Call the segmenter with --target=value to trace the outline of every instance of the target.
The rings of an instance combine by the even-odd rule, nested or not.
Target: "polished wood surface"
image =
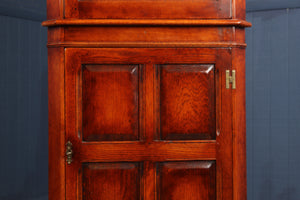
[[[245,36],[244,28],[252,25],[245,21],[245,0],[187,0],[144,1],[96,0],[48,0],[48,20],[42,24],[48,28],[49,66],[49,200],[81,200],[88,199],[125,200],[246,200],[245,117]],[[237,89],[226,89],[226,70],[236,70]],[[65,145],[68,140],[72,143],[72,163],[66,164]]]
[[[132,0],[128,1],[114,0],[110,1],[104,0],[105,1],[95,0],[65,0],[65,14],[66,18],[93,19],[93,18],[104,19],[118,19],[122,18],[137,19],[170,19],[168,18],[183,19],[208,18],[212,19],[217,18],[231,18],[231,5],[230,0],[166,0],[162,1],[150,0]]]
[[[158,181],[157,188],[157,200],[211,200],[216,199],[216,165],[214,161],[192,161],[188,162],[171,162],[159,163],[157,166],[157,177]]]
[[[233,48],[233,59],[232,61],[234,68],[237,72],[237,83],[239,86],[233,93],[233,143],[234,141],[233,150],[233,166],[234,172],[233,176],[234,192],[235,192],[234,196],[234,200],[247,199],[247,190],[246,179],[247,175],[246,170],[246,136],[245,138],[246,132],[246,110],[245,103],[246,99],[245,98],[246,94],[245,75],[245,49]]]
[[[80,75],[78,89],[82,91],[77,96],[79,100],[78,104],[79,108],[79,113],[82,109],[82,115],[79,124],[82,124],[82,135],[84,141],[103,141],[126,140],[137,140],[139,137],[139,125],[138,121],[139,115],[139,79],[141,70],[138,65],[84,65],[79,71]]]
[[[64,79],[64,48],[48,48],[48,66],[48,91],[49,99],[48,104],[49,116],[48,118],[49,122],[48,139],[49,153],[48,157],[49,161],[49,185],[48,183],[49,191],[49,199],[64,199],[65,195],[65,157],[64,159],[65,151],[65,117]]]
[[[82,167],[82,194],[85,200],[105,199],[118,200],[136,200],[140,199],[140,180],[142,165],[138,163],[85,163]]]
[[[103,18],[107,19],[120,18],[150,18],[154,19],[161,18],[167,19],[171,18],[178,19],[184,18],[188,19],[201,18],[211,19],[222,18],[228,18],[245,19],[245,0],[237,0],[233,1],[229,0],[198,0],[194,1],[190,0],[188,1],[178,0],[156,1],[154,0],[144,1],[131,0],[127,2],[118,0],[109,1],[105,0],[104,1],[96,0],[47,0],[48,12],[48,19],[52,19],[67,18],[71,19],[90,18]]]
[[[147,181],[151,182],[155,181],[158,172],[155,166],[161,162],[169,161],[171,164],[179,161],[185,163],[187,168],[194,166],[188,162],[197,161],[196,166],[203,161],[216,160],[218,166],[208,171],[208,175],[202,175],[202,171],[185,169],[185,164],[182,165],[183,171],[199,174],[193,183],[199,183],[210,180],[211,173],[223,178],[215,179],[213,188],[204,186],[207,193],[197,195],[203,199],[211,198],[215,196],[224,196],[232,199],[232,152],[231,148],[232,143],[231,108],[231,90],[226,90],[224,81],[225,69],[231,68],[231,50],[203,49],[154,49],[150,48],[144,49],[112,49],[75,48],[66,50],[66,103],[66,138],[73,143],[74,156],[72,164],[66,166],[67,193],[70,200],[77,198],[77,194],[84,198],[86,193],[80,193],[83,183],[82,167],[89,163],[109,163],[117,164],[121,162],[137,162],[143,165],[149,164],[148,168],[142,169],[142,174],[151,174],[146,178],[140,175],[138,180],[143,180],[139,184],[141,188],[146,188],[141,198],[153,194],[162,195],[160,199],[167,199],[169,194],[160,194],[157,186],[158,182],[154,183],[154,187],[147,187]],[[148,74],[141,74],[139,94],[151,94],[144,96],[150,98],[136,105],[143,114],[139,114],[139,126],[141,135],[136,142],[124,137],[127,141],[119,141],[119,137],[110,137],[110,140],[98,140],[99,138],[91,140],[85,140],[78,134],[80,127],[79,119],[83,117],[77,112],[79,104],[90,101],[96,96],[84,95],[87,100],[79,102],[76,97],[81,95],[79,86],[94,90],[94,94],[100,93],[105,96],[98,87],[102,88],[106,86],[106,82],[112,82],[109,88],[123,79],[128,81],[128,77],[132,77],[130,82],[123,87],[130,88],[135,79],[131,72],[139,66],[145,66],[145,70]],[[179,101],[178,106],[184,106],[178,109],[186,114],[176,114],[175,110],[168,113],[180,116],[178,125],[174,130],[170,127],[169,138],[159,137],[161,124],[158,116],[163,116],[166,112],[161,105],[172,108],[174,104],[166,99],[175,94],[174,101]],[[94,109],[89,110],[87,118],[91,116],[106,117],[105,113],[97,114],[102,103],[102,97],[97,98],[91,105]],[[86,68],[97,76],[97,81],[91,79],[89,74],[89,82],[82,81],[84,74],[81,78],[79,71]],[[116,192],[116,187],[114,185],[108,193],[121,193],[125,189],[119,186]],[[118,121],[113,118],[109,119],[118,127],[127,121],[123,116],[123,121]],[[116,93],[110,88],[111,99],[119,99],[120,93]],[[95,82],[105,80],[102,84],[97,84],[97,88],[90,87],[90,82]],[[183,186],[195,192],[195,187],[187,183]],[[90,181],[95,184],[100,184],[103,179],[94,179]],[[145,129],[143,125],[153,124],[154,129]],[[215,129],[223,134],[214,137]],[[217,97],[228,98],[228,101],[220,101]],[[201,132],[209,132],[206,137],[201,136]],[[92,129],[98,134],[103,130]],[[123,72],[128,73],[121,77],[118,74]],[[160,70],[160,79],[155,78]],[[183,199],[184,193],[177,197]],[[130,91],[122,88],[122,92]],[[130,97],[132,90],[126,96]],[[173,131],[179,129],[179,134]],[[105,181],[111,177],[107,175]],[[173,178],[177,179],[176,172]],[[127,100],[123,99],[125,106]],[[120,108],[118,113],[123,113]],[[161,99],[154,102],[153,99]],[[148,103],[152,105],[143,106]],[[203,119],[200,123],[199,118]],[[185,63],[184,65],[176,63]],[[111,184],[119,184],[115,182]]]
[[[143,28],[137,27],[88,27],[73,26],[65,28],[65,42],[71,41],[74,42],[115,42],[143,42],[148,43],[153,41],[160,42],[193,42],[226,41],[233,41],[232,28],[230,27],[226,27],[222,29],[215,27],[188,27],[184,28],[176,27],[171,28],[169,27],[147,27]],[[182,35],[179,39],[178,34]]]
[[[169,140],[186,140],[209,139],[215,139],[214,134],[215,136],[215,79],[214,75],[215,73],[213,65],[158,65],[156,78],[157,78],[158,94],[159,98],[157,104],[160,105],[160,130],[160,139]]]
[[[246,27],[250,27],[252,24],[244,20],[238,19],[181,19],[127,19],[59,19],[55,20],[51,20],[45,21],[41,25],[50,27],[53,26],[97,26],[95,25],[102,26],[112,26],[110,25],[119,26],[227,26]]]
[[[193,47],[234,47],[232,46],[241,47],[245,47],[246,45],[242,35],[241,28],[235,28],[226,26],[222,27],[217,27],[211,26],[207,27],[187,26],[182,27],[156,26],[143,27],[129,26],[123,26],[119,27],[114,25],[108,27],[104,26],[67,26],[61,31],[56,27],[49,27],[49,35],[54,35],[58,37],[50,37],[48,41],[48,47],[77,47],[81,48],[88,47],[97,47],[101,48],[106,47],[114,47],[123,48],[121,47],[153,48],[157,47],[161,48],[166,47],[184,47],[188,48]]]

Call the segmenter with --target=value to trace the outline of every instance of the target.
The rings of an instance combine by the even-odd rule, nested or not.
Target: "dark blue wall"
[[[47,40],[47,29],[41,27],[41,18],[46,15],[46,2],[41,0],[0,0],[0,7],[0,84],[0,172],[0,200],[47,200],[48,161],[47,138],[48,121],[47,114],[47,50],[46,46]]]
[[[300,0],[294,0],[284,1],[280,0],[247,0],[247,20],[253,23],[253,27],[247,30],[246,38],[248,44],[246,60],[247,108],[247,149],[248,171],[248,200],[300,200],[300,80],[299,76],[300,72],[300,8]],[[0,95],[0,200],[47,200],[47,170],[48,163],[47,134],[47,54],[46,43],[47,37],[46,28],[42,28],[40,24],[46,17],[46,0],[0,0]]]
[[[248,193],[249,200],[300,200],[300,85],[300,9],[280,9],[276,10],[247,12],[247,20],[253,23],[253,28],[247,29],[246,38],[248,46],[247,50],[246,61],[247,131]]]
[[[246,0],[247,12],[265,11],[282,9],[291,8],[300,8],[300,1],[298,0]]]

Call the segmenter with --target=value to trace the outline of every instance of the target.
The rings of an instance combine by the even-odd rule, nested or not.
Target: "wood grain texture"
[[[155,191],[156,189],[156,168],[156,163],[154,162],[145,161],[143,167],[144,167],[143,176],[142,175],[143,180],[142,184],[142,188],[144,195],[144,196],[140,198],[143,200],[152,199],[156,199]]]
[[[157,191],[157,199],[160,200],[212,200],[216,199],[216,165],[214,161],[194,161],[192,162],[173,162],[159,163],[157,166],[157,174],[158,178]]]
[[[64,41],[64,35],[65,31],[63,27],[50,27],[52,28],[48,28],[48,43],[51,42],[58,43]]]
[[[50,43],[46,46],[51,47],[55,47],[76,48],[231,48],[233,47],[246,48],[247,45],[245,43],[227,42],[121,42],[123,43],[117,42],[58,42],[56,43]]]
[[[81,77],[77,80],[81,83],[78,87],[82,92],[81,96],[79,93],[78,98],[82,97],[79,107],[80,111],[82,109],[82,120],[82,132],[84,141],[102,141],[125,140],[137,140],[139,137],[139,82],[139,77],[140,70],[138,65],[82,65]]]
[[[160,104],[160,138],[170,140],[180,140],[215,139],[215,90],[214,65],[159,65],[157,68],[157,75],[159,98],[157,104]]]
[[[59,150],[53,150],[57,154],[52,164],[55,174],[52,178],[58,178],[59,186],[50,186],[51,190],[60,189],[58,194],[50,196],[50,200],[118,199],[169,200],[193,199],[204,200],[245,200],[245,149],[237,150],[245,147],[245,138],[237,133],[244,128],[244,86],[234,91],[225,88],[225,70],[238,69],[243,73],[237,75],[237,81],[242,84],[244,80],[244,49],[245,45],[244,27],[251,25],[244,21],[245,1],[241,0],[138,0],[48,0],[50,11],[45,26],[52,26],[49,30],[49,47],[58,47],[61,59],[51,64],[60,64],[55,73],[64,72],[57,77],[52,77],[51,81],[59,81],[58,88],[64,87],[63,91],[59,90],[59,99],[50,101],[55,104],[53,117],[60,117],[54,122],[55,130],[64,130],[64,133],[56,133],[51,141],[58,141]],[[65,165],[64,146],[65,141],[71,141],[73,150],[73,163]],[[53,93],[58,91],[53,83]],[[239,67],[233,65],[243,65]]]
[[[184,61],[184,64],[207,63],[213,63],[217,61],[217,57],[223,57],[217,53],[223,52],[219,49],[209,48],[66,48],[66,57],[70,58],[69,60],[70,64],[67,63],[66,65],[71,65],[75,63],[80,66],[81,63],[90,64],[100,63],[103,64],[116,64],[124,63],[139,64],[143,63],[148,64],[164,64],[168,63],[173,64],[177,64]]]
[[[160,26],[149,26],[143,27],[134,25],[130,26],[117,26],[112,24],[113,25],[68,26],[63,28],[62,29],[60,38],[50,36],[48,42],[48,46],[58,47],[61,46],[69,48],[72,47],[82,48],[87,47],[106,48],[113,47],[122,48],[126,47],[139,48],[156,48],[154,47],[166,48],[170,47],[174,48],[183,47],[187,48],[191,47],[195,48],[200,47],[236,47],[234,46],[245,47],[246,45],[243,39],[244,35],[242,28],[238,28],[225,26],[220,27],[212,26],[207,27],[203,26],[189,26],[187,25],[171,27],[162,25]],[[49,27],[49,35],[57,35],[59,28]]]
[[[211,18],[213,19],[218,18],[231,18],[231,7],[230,0],[220,0],[218,1],[212,0],[176,1],[172,0],[158,1],[153,0],[145,1],[122,1],[118,0],[110,1],[95,1],[89,0],[87,1],[78,1],[78,6],[75,12],[66,13],[67,18],[71,17],[71,18],[75,15],[82,19],[96,19],[94,18],[103,19],[120,19],[124,18],[129,19],[168,19],[172,18],[179,19],[189,19],[202,18],[206,19]],[[76,1],[74,0],[66,0],[66,2],[71,1]]]
[[[234,200],[247,199],[247,182],[246,175],[247,177],[246,160],[246,105],[245,73],[245,49],[234,48],[232,51],[233,57],[232,63],[233,69],[235,69],[237,73],[236,82],[238,86],[236,90],[233,93],[233,120],[232,118],[233,126],[233,178],[234,196]]]
[[[143,27],[145,28],[137,27],[92,27],[86,26],[84,27],[74,26],[69,27],[65,28],[65,36],[64,41],[67,42],[71,41],[74,42],[150,42],[154,41],[159,42],[199,42],[220,41],[224,42],[233,41],[232,27],[225,27],[221,28],[215,27],[187,27],[183,28],[177,27]]]
[[[196,26],[202,26],[206,27],[215,26],[225,27],[227,26],[246,27],[250,27],[252,24],[244,20],[238,19],[58,19],[56,20],[48,20],[43,22],[42,25],[50,27],[53,26],[96,26],[94,25],[103,26],[140,26],[144,27],[149,26],[182,26],[180,27],[189,26],[191,27]]]
[[[118,143],[120,142],[108,143],[86,143],[82,144],[76,148],[76,156],[74,153],[74,159],[78,160],[78,162],[103,162],[107,161],[111,162],[124,161],[156,161],[173,160],[171,161],[180,160],[215,160],[217,155],[216,148],[216,141],[209,141],[205,142],[199,141],[195,141],[193,142],[153,142],[149,144],[141,142],[126,142]]]
[[[48,21],[50,19],[60,19],[64,18],[64,1],[60,0],[47,0],[47,17]]]
[[[232,129],[233,131],[232,122],[232,90],[225,87],[226,79],[225,72],[232,69],[232,53],[230,49],[227,49],[219,52],[219,56],[216,62],[216,66],[222,66],[217,75],[216,80],[216,85],[219,85],[216,88],[216,114],[217,112],[216,119],[217,122],[216,127],[217,155],[216,161],[217,163],[216,168],[217,166],[217,199],[233,199],[233,165],[232,167],[233,159],[233,152],[232,147],[233,143]]]
[[[234,185],[244,179],[233,179],[242,170],[234,172],[237,162],[232,160],[240,156],[233,147],[236,138],[233,134],[233,107],[232,90],[225,88],[225,71],[233,69],[232,47],[245,47],[242,27],[251,25],[234,17],[243,15],[244,2],[237,0],[167,0],[161,1],[151,0],[131,1],[113,0],[64,0],[64,19],[45,22],[44,25],[50,26],[49,46],[64,48],[65,63],[64,70],[65,133],[67,140],[72,142],[73,154],[73,162],[65,166],[65,196],[66,200],[107,199],[179,200],[190,199],[207,200],[218,199],[233,200],[237,192]]]
[[[246,1],[244,0],[233,0],[232,9],[233,14],[233,18],[238,19],[240,19],[245,20],[246,16]]]
[[[87,200],[103,199],[116,200],[140,200],[140,178],[142,169],[142,165],[138,163],[84,163],[82,166],[82,199]]]
[[[141,184],[149,183],[149,188],[142,185],[143,196],[153,198],[158,183],[154,166],[156,162],[177,161],[216,161],[216,171],[215,194],[217,198],[232,199],[232,132],[231,116],[232,112],[231,90],[225,90],[225,69],[231,69],[231,49],[211,49],[207,48],[181,49],[141,48],[137,49],[131,48],[104,48],[100,49],[88,48],[66,49],[66,103],[66,132],[68,140],[72,141],[74,150],[73,163],[66,167],[67,186],[67,194],[69,194],[69,200],[75,199],[82,194],[78,187],[83,184],[81,177],[81,163],[126,162],[145,162],[147,177],[140,177]],[[102,141],[84,142],[77,134],[78,128],[76,124],[81,124],[74,120],[78,114],[76,107],[76,78],[82,67],[95,67],[96,71],[111,70],[114,65],[120,72],[120,66],[134,67],[142,64],[148,74],[141,74],[143,84],[139,87],[146,96],[141,110],[145,117],[140,116],[139,123],[150,129],[142,129],[140,133],[145,134],[143,141]],[[176,73],[177,78],[168,78],[167,81],[174,80],[172,85],[176,86],[176,82],[182,81],[181,85],[188,87],[187,94],[199,87],[207,88],[207,92],[213,90],[215,103],[215,124],[214,128],[218,134],[214,140],[209,140],[167,141],[158,141],[156,136],[158,128],[157,113],[160,103],[155,100],[160,92],[157,88],[156,71],[157,66],[166,67],[166,73]],[[190,111],[187,116],[193,126],[198,126],[198,121],[194,123],[195,117]],[[98,87],[102,87],[107,83],[101,82],[92,91],[97,92]],[[187,98],[186,102],[194,102],[193,98]],[[166,87],[165,92],[174,91]],[[88,115],[91,115],[94,110],[90,110]],[[123,75],[117,80],[127,77]],[[196,83],[197,87],[190,86]],[[125,70],[127,74],[131,70]],[[111,76],[106,74],[106,78]],[[193,96],[197,96],[194,91]],[[203,75],[204,70],[207,74]],[[197,101],[206,101],[202,99]],[[183,133],[187,131],[182,129]],[[180,65],[177,63],[185,63]],[[189,80],[193,80],[191,84]],[[170,102],[164,104],[172,104]]]
[[[65,195],[65,160],[64,156],[65,144],[65,124],[64,113],[65,115],[64,106],[64,90],[64,48],[48,48],[48,56],[49,60],[48,65],[48,80],[49,82],[48,87],[49,103],[48,101],[49,117],[49,129],[48,133],[49,157],[49,199],[64,199]]]

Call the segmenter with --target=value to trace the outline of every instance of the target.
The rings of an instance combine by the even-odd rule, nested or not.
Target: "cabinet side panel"
[[[246,1],[244,0],[232,0],[232,2],[233,18],[240,19],[241,19],[245,20],[246,14]]]
[[[65,132],[64,109],[64,48],[48,48],[48,89],[49,99],[48,103],[49,115],[49,200],[60,200],[65,199],[65,167],[64,156]]]
[[[246,170],[246,127],[245,104],[245,49],[235,48],[232,51],[233,58],[232,63],[233,69],[236,70],[236,90],[232,90],[233,92],[233,182],[234,196],[234,200],[247,200]]]
[[[64,14],[63,7],[64,7],[63,4],[64,1],[62,0],[47,0],[47,18],[48,20],[53,19],[59,19],[63,18],[63,12]]]

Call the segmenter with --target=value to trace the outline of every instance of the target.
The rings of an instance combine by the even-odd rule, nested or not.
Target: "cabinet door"
[[[232,199],[232,118],[231,90],[225,88],[225,71],[231,69],[231,49],[179,48],[175,49],[153,48],[127,49],[123,48],[113,49],[106,48],[98,49],[66,49],[65,71],[66,103],[66,141],[72,142],[72,162],[66,165],[66,200],[208,200],[227,200]]]

